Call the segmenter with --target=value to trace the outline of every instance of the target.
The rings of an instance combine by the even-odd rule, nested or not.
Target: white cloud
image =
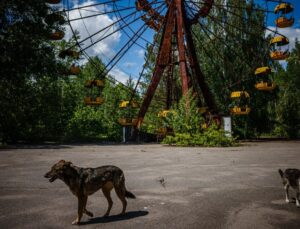
[[[145,50],[143,49],[137,49],[139,50],[134,50],[134,53],[136,53],[138,57],[143,58],[145,54]]]
[[[108,73],[113,78],[119,82],[124,83],[122,84],[126,84],[127,80],[131,77],[132,77],[132,79],[135,85],[137,82],[137,78],[136,78],[132,75],[129,73],[124,72],[124,71],[116,66]]]
[[[107,14],[97,16],[78,20],[71,22],[73,29],[79,31],[80,35],[80,40],[84,39],[106,27],[114,23],[118,19],[109,17]],[[91,56],[98,56],[102,59],[105,59],[113,57],[115,53],[113,48],[120,42],[121,32],[117,31],[111,35],[107,38],[90,47],[85,51]],[[69,18],[70,20],[91,15],[97,14],[109,9],[107,5],[98,5],[78,10],[74,10],[69,12]],[[93,42],[95,42],[99,39],[117,30],[119,26],[115,25],[106,29],[100,33],[87,40],[83,43],[81,45],[82,48],[89,46]],[[75,8],[83,6],[91,5],[97,3],[94,1],[87,1],[81,4],[75,4],[73,7]],[[66,38],[69,39],[72,35],[71,29],[67,27],[66,30]]]
[[[124,65],[124,67],[129,68],[131,68],[137,65],[135,62],[126,62],[122,65]]]
[[[289,49],[292,50],[295,46],[295,42],[297,37],[299,41],[300,35],[300,29],[298,28],[294,28],[291,27],[287,28],[278,28],[277,31],[281,34],[282,34],[288,38],[290,43],[289,45]],[[277,29],[274,27],[267,27],[271,30],[275,31]],[[267,31],[266,35],[272,34],[272,32],[271,31]]]
[[[112,77],[118,81],[123,83],[124,85],[129,78],[129,75],[125,73],[117,67],[114,67],[108,74],[112,76]]]

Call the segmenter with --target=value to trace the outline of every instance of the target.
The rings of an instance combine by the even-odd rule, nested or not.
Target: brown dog
[[[62,180],[70,189],[73,194],[78,197],[78,215],[75,221],[72,222],[72,224],[80,224],[80,221],[83,214],[84,213],[93,218],[93,213],[89,212],[86,207],[88,196],[101,189],[108,202],[108,208],[104,216],[108,216],[112,207],[113,203],[110,194],[111,190],[115,188],[116,193],[122,203],[123,208],[121,214],[125,214],[127,203],[125,197],[130,198],[135,198],[134,194],[126,190],[125,183],[125,179],[123,171],[119,168],[115,166],[103,166],[96,168],[82,168],[74,166],[71,162],[67,162],[62,160],[57,163],[53,165],[50,171],[46,173],[44,177],[49,179],[50,182],[54,182],[57,178]]]

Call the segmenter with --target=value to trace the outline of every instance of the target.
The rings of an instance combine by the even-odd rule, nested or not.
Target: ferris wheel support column
[[[205,101],[210,110],[216,113],[218,112],[217,109],[213,96],[206,82],[203,74],[200,67],[199,62],[197,58],[196,49],[193,40],[191,32],[191,28],[188,22],[185,10],[183,9],[183,15],[185,32],[186,38],[186,42],[189,55],[188,54],[190,67],[194,76],[196,79],[199,86],[201,90]]]
[[[152,99],[154,95],[156,89],[158,85],[163,74],[164,70],[167,65],[169,65],[169,61],[172,45],[171,47],[172,41],[172,35],[173,29],[175,25],[175,10],[173,6],[171,6],[167,14],[167,19],[164,29],[163,27],[163,32],[161,41],[159,49],[159,53],[151,81],[138,114],[137,121],[136,125],[134,126],[133,137],[134,138],[136,138],[139,130]]]
[[[189,89],[188,83],[189,83],[188,75],[187,71],[185,46],[184,43],[184,32],[183,13],[183,4],[182,0],[176,0],[176,8],[177,14],[176,18],[177,22],[177,40],[178,44],[179,60],[180,73],[181,77],[182,85],[182,91],[183,95],[186,95]]]

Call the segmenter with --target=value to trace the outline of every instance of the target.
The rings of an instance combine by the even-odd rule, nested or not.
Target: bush
[[[161,142],[164,144],[179,146],[195,146],[216,147],[223,147],[236,146],[237,144],[234,138],[230,137],[226,137],[224,131],[219,129],[215,126],[213,125],[206,130],[201,133],[192,134],[186,133],[177,133],[176,132],[174,136],[166,136],[166,138]]]
[[[166,117],[166,122],[170,128],[172,128],[175,136],[166,136],[162,142],[164,144],[174,145],[179,146],[205,146],[209,147],[218,146],[232,146],[236,145],[236,139],[230,137],[226,137],[224,130],[220,129],[215,125],[213,125],[206,129],[202,129],[201,127],[205,122],[203,116],[198,112],[197,102],[190,92],[181,99],[177,107],[172,109],[173,111],[170,115]]]

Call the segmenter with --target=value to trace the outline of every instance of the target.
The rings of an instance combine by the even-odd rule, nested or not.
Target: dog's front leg
[[[300,207],[300,198],[299,200],[300,196],[300,191],[297,191],[296,194],[296,206],[299,207]]]
[[[285,185],[284,189],[285,187],[285,200],[288,204],[290,202],[289,197],[289,185],[287,185],[289,184]]]
[[[75,220],[71,223],[74,225],[79,225],[80,223],[80,221],[82,217],[84,209],[84,196],[80,196],[82,195],[78,196],[78,214],[76,220]]]
[[[93,217],[93,213],[87,210],[86,208],[88,196],[84,196],[84,202],[83,213],[84,213],[89,216],[92,217]]]

